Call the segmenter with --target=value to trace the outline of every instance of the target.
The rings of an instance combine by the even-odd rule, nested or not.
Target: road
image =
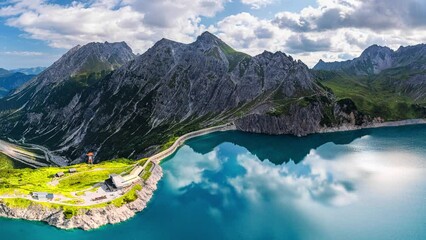
[[[193,138],[208,134],[215,132],[221,131],[236,130],[236,126],[232,123],[228,123],[223,125],[207,128],[192,132],[186,134],[180,137],[176,140],[172,146],[165,150],[148,158],[146,165],[151,161],[157,164],[158,164],[165,158],[169,156],[174,153],[177,149],[179,147],[186,141]]]

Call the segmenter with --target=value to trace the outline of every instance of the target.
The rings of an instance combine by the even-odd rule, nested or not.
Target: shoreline
[[[393,127],[405,126],[414,125],[419,125],[426,124],[426,119],[408,119],[406,120],[392,121],[380,123],[372,123],[368,125],[364,125],[358,126],[348,124],[337,127],[332,127],[320,129],[318,132],[312,134],[314,134],[340,132],[353,131],[365,129],[372,129],[376,128]]]
[[[159,182],[163,175],[162,169],[160,165],[161,161],[175,153],[175,151],[187,141],[194,138],[216,132],[236,130],[239,131],[233,123],[226,124],[199,130],[185,134],[180,137],[168,148],[148,158],[147,163],[151,161],[157,165],[149,179],[144,184],[142,190],[137,191],[137,200],[127,203],[120,207],[116,207],[110,204],[106,207],[90,209],[76,215],[67,220],[63,210],[45,207],[41,204],[34,202],[26,209],[15,208],[8,206],[0,200],[0,217],[29,220],[32,221],[41,221],[60,229],[74,229],[79,228],[85,230],[92,230],[108,224],[114,224],[126,221],[145,208],[153,196]],[[323,128],[312,134],[352,131],[375,128],[404,126],[411,125],[426,124],[426,119],[411,119],[406,120],[378,123],[374,123],[362,126],[356,126],[348,124],[337,127],[327,128]]]

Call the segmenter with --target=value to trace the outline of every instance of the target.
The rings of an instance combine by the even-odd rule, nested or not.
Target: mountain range
[[[323,84],[332,89],[337,96],[341,98],[346,97],[351,98],[356,104],[361,111],[371,116],[380,116],[388,120],[395,120],[424,117],[426,113],[426,44],[420,44],[415,46],[401,47],[395,51],[387,47],[383,47],[375,45],[369,47],[357,58],[342,62],[335,62],[327,63],[321,60],[314,68],[313,73],[320,79]]]
[[[34,67],[32,68],[21,68],[9,70],[11,72],[17,73],[18,72],[28,75],[37,75],[39,74],[47,68],[45,67]]]
[[[141,55],[134,55],[126,43],[91,43],[73,48],[47,69],[0,102],[0,135],[46,146],[76,162],[81,161],[88,151],[95,151],[97,161],[120,157],[136,158],[149,155],[160,150],[162,145],[182,134],[210,126],[233,122],[239,130],[259,133],[305,135],[343,124],[360,125],[372,122],[373,118],[359,111],[355,102],[348,97],[336,97],[331,89],[323,84],[323,75],[313,72],[303,63],[281,52],[272,53],[266,51],[254,57],[237,51],[209,32],[205,32],[193,43],[185,44],[163,39]]]
[[[401,47],[396,51],[389,48],[376,45],[373,45],[364,50],[360,57],[342,62],[333,62],[327,63],[321,60],[315,65],[313,69],[316,70],[341,71],[352,75],[363,76],[373,75],[382,73],[387,70],[397,68],[406,71],[411,71],[426,72],[426,44],[420,44],[418,45],[405,47]]]

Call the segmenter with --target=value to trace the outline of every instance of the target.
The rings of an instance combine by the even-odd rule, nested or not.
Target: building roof
[[[50,193],[42,192],[33,192],[31,193],[32,197],[43,198],[52,199],[54,198],[54,194]]]
[[[31,194],[34,196],[46,196],[49,194],[45,192],[32,192]]]
[[[118,188],[120,188],[125,187],[124,180],[122,176],[118,175],[113,175],[115,176],[111,176],[112,181],[114,185]]]
[[[129,175],[135,175],[137,176],[143,171],[143,167],[138,165],[139,166],[137,166],[134,168],[132,170]]]
[[[124,176],[118,175],[112,175],[110,176],[112,181],[116,188],[121,188],[126,187],[140,180],[139,175],[143,170],[143,167],[142,167],[138,165],[130,172],[130,174]]]

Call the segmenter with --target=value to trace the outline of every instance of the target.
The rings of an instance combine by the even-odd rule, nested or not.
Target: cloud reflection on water
[[[262,161],[243,147],[228,143],[223,143],[216,147],[210,152],[203,154],[196,153],[191,147],[185,146],[176,154],[176,158],[185,158],[181,161],[172,160],[169,164],[173,170],[167,172],[170,188],[181,195],[193,188],[203,189],[211,196],[216,196],[222,206],[230,205],[235,197],[256,203],[273,201],[281,204],[302,200],[316,202],[326,206],[346,206],[358,201],[357,190],[359,185],[368,180],[373,185],[378,181],[401,181],[408,170],[397,160],[404,159],[416,159],[416,157],[407,153],[395,152],[385,152],[363,151],[363,148],[371,147],[367,144],[371,139],[366,136],[355,140],[351,145],[337,145],[333,143],[327,143],[309,152],[302,161],[297,164],[292,161],[276,165],[268,160]]]

